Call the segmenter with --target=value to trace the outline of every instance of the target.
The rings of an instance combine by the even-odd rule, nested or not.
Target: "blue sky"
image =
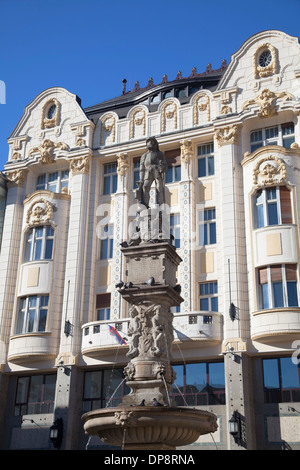
[[[141,87],[146,86],[149,78],[153,77],[154,83],[159,84],[166,73],[169,80],[174,80],[179,69],[183,76],[189,76],[194,65],[199,73],[205,71],[207,63],[211,62],[213,70],[219,68],[224,58],[229,63],[231,55],[252,35],[262,30],[273,29],[281,30],[292,36],[300,37],[300,0],[254,0],[248,1],[230,0],[149,0],[0,0],[0,80],[6,84],[6,104],[0,104],[0,171],[6,162],[8,151],[7,139],[22,116],[25,107],[43,90],[55,86],[64,87],[81,98],[83,107],[87,107],[122,94],[122,79],[127,78],[127,88],[133,88],[135,81],[139,81]]]

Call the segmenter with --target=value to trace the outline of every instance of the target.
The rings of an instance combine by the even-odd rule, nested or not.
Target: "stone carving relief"
[[[286,166],[283,160],[275,156],[268,156],[258,161],[253,170],[253,181],[254,185],[264,186],[268,186],[276,184],[287,180],[287,171]]]
[[[187,139],[180,141],[181,156],[181,160],[185,165],[187,168],[188,163],[191,161],[193,153],[192,150],[192,142],[189,140],[185,140]]]
[[[208,95],[204,93],[200,93],[197,97],[194,102],[193,109],[193,121],[194,125],[196,125],[200,124],[200,116],[202,116],[204,111],[206,114],[204,120],[203,118],[201,119],[205,122],[209,122],[210,120],[210,115],[211,111],[210,106],[210,99]]]
[[[13,160],[13,161],[21,159],[21,152],[20,152],[22,149],[23,143],[25,144],[28,140],[28,135],[23,135],[25,136],[19,136],[8,140],[8,144],[12,147],[12,151],[11,160]]]
[[[276,48],[269,43],[265,43],[260,46],[255,52],[253,56],[254,78],[256,79],[260,78],[264,78],[278,73],[278,54]],[[263,67],[259,65],[259,59],[261,55],[265,51],[269,51],[272,57],[271,62],[267,65]]]
[[[101,122],[101,145],[102,145],[115,142],[116,130],[116,120],[114,116],[113,115],[109,115],[105,117],[104,117]]]
[[[134,138],[135,137],[140,137],[145,136],[146,132],[146,114],[144,109],[142,108],[137,108],[132,114],[130,120],[130,139]]]
[[[84,157],[73,158],[70,162],[70,168],[73,174],[80,174],[78,173],[87,174],[89,171],[90,165],[90,161],[89,156],[82,156]]]
[[[232,113],[232,110],[230,106],[226,105],[225,105],[223,106],[222,107],[220,112],[222,116],[223,115],[224,115]]]
[[[161,111],[161,132],[177,129],[177,104],[173,101],[166,101],[163,105]]]
[[[69,150],[69,148],[67,144],[60,142],[55,143],[49,139],[45,139],[43,143],[38,147],[34,147],[29,151],[28,156],[30,156],[34,153],[39,153],[40,155],[40,162],[43,164],[50,164],[54,162],[54,151],[57,147],[58,148],[62,150]]]
[[[5,173],[8,181],[17,185],[21,187],[23,187],[27,170],[23,169],[17,169],[19,170],[10,171]]]
[[[116,411],[114,415],[115,419],[115,424],[118,426],[129,426],[127,425],[134,423],[132,422],[136,422],[135,416],[133,412],[125,410],[126,411],[117,412]]]
[[[117,172],[120,176],[122,178],[127,173],[129,166],[128,155],[125,153],[121,153],[117,154],[117,164],[118,164],[117,168]]]
[[[60,118],[61,106],[60,102],[57,99],[53,98],[52,99],[46,102],[43,107],[42,110],[41,129],[47,129],[52,128],[58,126]],[[54,110],[53,116],[48,114],[52,107],[53,110],[55,106],[55,112]]]
[[[41,199],[36,200],[29,206],[26,217],[26,225],[39,225],[48,223],[52,220],[53,216],[53,207],[51,203],[47,200],[43,198],[39,198]]]
[[[130,319],[128,330],[128,334],[130,338],[129,350],[127,356],[131,359],[138,356],[141,357],[159,357],[164,355],[173,339],[173,331],[171,325],[172,314],[168,308],[160,305],[150,304],[150,306],[144,305],[132,305],[129,311]],[[127,370],[128,373],[134,373],[134,371]]]
[[[237,125],[230,125],[232,126],[227,126],[223,128],[220,128],[216,129],[215,134],[219,146],[222,146],[230,144],[238,144],[239,138],[239,132],[238,134],[239,126]]]
[[[276,105],[276,101],[280,98],[284,98],[287,100],[292,100],[292,95],[287,92],[283,92],[275,93],[267,89],[264,89],[259,96],[254,99],[247,100],[242,107],[242,111],[246,110],[249,106],[253,105],[257,105],[259,108],[258,116],[265,117],[270,117],[277,114]]]

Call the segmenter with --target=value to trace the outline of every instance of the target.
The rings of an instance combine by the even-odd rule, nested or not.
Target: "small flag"
[[[110,334],[114,335],[119,343],[119,344],[123,345],[127,345],[126,341],[124,340],[115,328],[110,325],[108,325]]]

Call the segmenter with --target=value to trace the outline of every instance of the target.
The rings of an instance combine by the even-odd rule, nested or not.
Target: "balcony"
[[[174,342],[199,341],[205,343],[205,345],[211,344],[216,344],[222,342],[222,315],[218,313],[210,312],[205,313],[197,311],[193,312],[185,313],[179,313],[174,315],[173,325],[174,329]]]
[[[212,313],[206,314],[199,312],[190,312],[181,314],[179,313],[174,315],[173,325],[174,329],[174,342],[185,342],[198,341],[206,345],[211,344],[216,344],[222,342],[222,316],[217,313]],[[98,321],[86,323],[82,327],[82,354],[90,356],[97,355],[102,352],[104,353],[110,349],[123,348],[127,348],[126,344],[122,344],[122,337],[127,344],[129,339],[127,332],[128,332],[129,318],[113,321]]]
[[[8,360],[15,363],[22,363],[27,361],[38,360],[42,360],[56,357],[57,351],[56,344],[50,332],[40,332],[38,333],[28,333],[17,335],[10,337],[8,352]]]
[[[280,308],[256,311],[252,314],[251,323],[251,339],[255,341],[270,343],[281,341],[292,341],[299,338],[300,332],[300,307],[288,307],[286,308]]]

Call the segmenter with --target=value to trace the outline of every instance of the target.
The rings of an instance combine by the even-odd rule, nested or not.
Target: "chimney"
[[[127,93],[126,92],[126,86],[127,80],[125,78],[122,80],[123,86],[123,94]]]

